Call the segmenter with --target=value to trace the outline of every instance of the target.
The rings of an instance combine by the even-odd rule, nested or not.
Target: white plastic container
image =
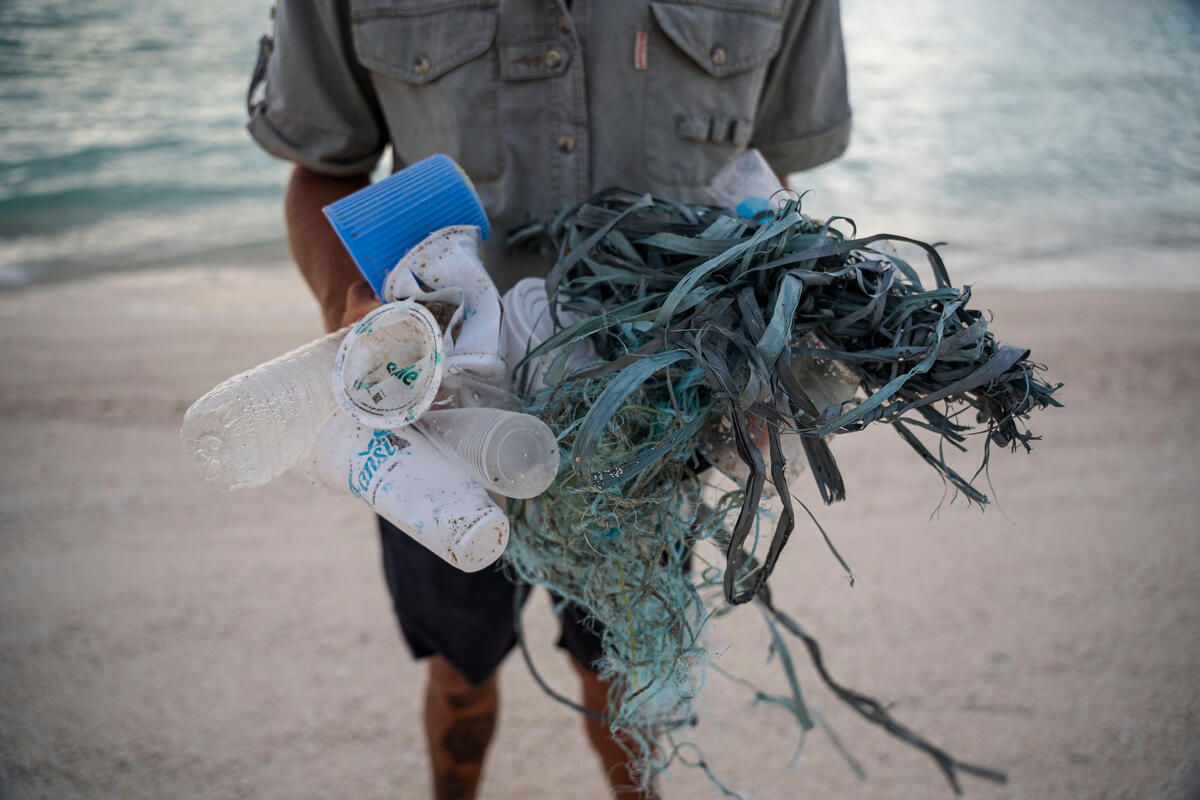
[[[480,228],[470,225],[456,225],[434,231],[408,252],[391,271],[384,284],[384,298],[389,301],[414,300],[432,308],[442,306],[447,311],[443,334],[447,356],[447,371],[469,371],[486,379],[502,379],[505,371],[504,342],[501,330],[501,303],[495,285],[479,257]]]
[[[417,428],[446,452],[462,460],[487,489],[508,497],[525,499],[535,497],[545,491],[555,479],[559,465],[559,449],[553,433],[545,423],[532,415],[496,408],[452,408],[426,411],[416,423]]]
[[[199,473],[205,480],[224,491],[263,485],[301,461],[309,452],[322,424],[336,406],[329,380],[336,352],[346,332],[344,328],[224,381],[195,402],[185,414],[180,436]]]
[[[545,386],[544,377],[557,355],[557,351],[546,354],[532,361],[520,370],[516,369],[527,353],[552,336],[557,331],[550,315],[544,279],[524,278],[516,283],[503,297],[503,329],[506,346],[507,369],[514,379],[523,379],[528,392],[532,393]],[[576,344],[568,358],[568,369],[580,366],[597,358],[595,350],[590,342],[584,341]],[[578,315],[559,310],[559,320],[565,327],[579,320]]]
[[[460,462],[448,457],[414,427],[393,431],[367,428],[339,410],[332,415],[319,434],[313,454],[311,474],[317,482],[337,491],[349,491],[405,533],[453,566],[465,572],[479,571],[496,561],[504,551],[509,537],[508,517]]]

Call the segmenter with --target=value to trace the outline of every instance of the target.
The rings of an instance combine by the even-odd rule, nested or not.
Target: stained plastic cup
[[[333,368],[333,394],[339,406],[362,424],[374,428],[398,428],[409,424],[430,407],[436,397],[442,378],[444,356],[440,329],[429,311],[417,303],[402,301],[385,305],[371,312],[352,328],[340,346]]]
[[[320,485],[357,496],[371,508],[449,564],[467,573],[479,570],[497,561],[507,545],[510,530],[508,518],[464,465],[444,453],[412,426],[398,431],[372,429],[339,412],[334,412],[321,430],[314,447],[310,475]]]

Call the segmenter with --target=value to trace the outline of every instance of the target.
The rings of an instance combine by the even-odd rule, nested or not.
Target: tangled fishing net
[[[953,288],[937,250],[923,243],[890,234],[855,239],[831,224],[802,213],[796,197],[750,221],[722,209],[674,203],[612,189],[514,235],[513,243],[549,242],[559,256],[545,283],[558,332],[528,352],[525,364],[550,360],[541,385],[525,380],[526,410],[546,421],[558,436],[565,463],[552,487],[538,498],[510,504],[513,532],[506,558],[519,576],[587,609],[602,635],[601,677],[610,683],[607,723],[621,733],[645,780],[695,752],[676,740],[678,729],[693,722],[693,703],[711,668],[702,639],[709,618],[753,601],[765,618],[791,690],[789,697],[758,696],[789,709],[804,730],[811,727],[783,634],[800,639],[825,683],[857,712],[932,756],[957,793],[959,771],[1001,781],[1000,773],[960,762],[897,722],[880,703],[837,684],[824,668],[819,647],[800,625],[772,604],[768,581],[797,519],[788,453],[801,453],[825,503],[845,498],[843,481],[828,436],[858,431],[873,423],[890,425],[947,483],[974,503],[988,499],[972,482],[986,466],[991,445],[1028,448],[1034,437],[1023,424],[1033,409],[1059,405],[1026,350],[997,343],[980,311],[969,309],[970,289]],[[743,465],[737,490],[705,493],[707,461],[718,462],[722,444]],[[946,463],[945,446],[962,450],[973,432],[985,437],[980,471],[968,480]],[[925,250],[936,285],[927,289],[909,264],[876,243],[904,240]],[[708,539],[725,553],[725,564],[699,563],[695,545]],[[852,398],[826,390],[839,379],[858,391]],[[918,429],[940,440],[938,448],[925,445]],[[773,511],[764,509],[764,490],[776,497]]]

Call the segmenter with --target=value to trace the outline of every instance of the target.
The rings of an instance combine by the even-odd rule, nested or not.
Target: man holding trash
[[[364,186],[387,146],[396,169],[441,151],[456,160],[470,176],[490,217],[492,232],[480,253],[501,293],[524,276],[544,274],[550,264],[532,255],[504,253],[505,232],[612,185],[686,202],[711,202],[702,189],[721,166],[748,147],[757,147],[781,176],[837,158],[848,144],[850,120],[838,0],[693,0],[611,3],[577,0],[279,0],[273,43],[265,38],[252,86],[249,131],[262,148],[296,165],[285,193],[285,212],[291,249],[330,330],[355,321],[378,303],[321,212],[322,207]],[[497,667],[515,643],[513,598],[527,589],[514,585],[499,567],[469,574],[458,571],[380,519],[384,569],[403,636],[414,657],[430,659],[424,714],[437,798],[474,798],[498,709]],[[563,606],[560,645],[569,652],[582,683],[583,706],[602,713],[607,691],[592,668],[600,653],[599,637],[579,607]],[[637,797],[624,752],[603,723],[589,717],[586,728],[618,797]]]

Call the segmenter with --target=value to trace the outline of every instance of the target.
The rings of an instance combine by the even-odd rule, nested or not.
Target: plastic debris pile
[[[782,638],[784,631],[802,639],[825,682],[859,713],[932,756],[957,792],[959,770],[1001,781],[999,773],[959,762],[894,720],[881,704],[838,685],[822,666],[819,647],[794,620],[773,607],[767,582],[795,525],[797,510],[786,454],[796,439],[825,503],[845,498],[845,487],[829,443],[830,434],[854,433],[872,423],[889,424],[949,485],[975,503],[987,503],[986,496],[917,435],[921,430],[962,451],[973,433],[984,436],[981,472],[994,445],[1027,448],[1034,437],[1023,424],[1033,409],[1059,405],[1026,350],[997,343],[982,313],[969,307],[970,291],[953,287],[936,249],[902,236],[846,237],[833,219],[819,223],[801,212],[795,196],[747,221],[721,209],[680,204],[611,189],[512,236],[512,246],[549,242],[559,256],[545,283],[554,334],[530,350],[523,364],[541,379],[525,383],[526,410],[547,422],[558,437],[565,462],[551,488],[538,498],[508,505],[514,531],[506,557],[521,577],[586,607],[603,629],[602,676],[610,680],[609,725],[623,732],[646,781],[692,751],[675,734],[693,719],[692,703],[709,672],[701,635],[709,617],[753,600],[765,616],[791,690],[791,697],[760,696],[791,710],[802,728],[813,727]],[[745,467],[739,489],[703,503],[705,460],[721,461],[706,432],[724,429],[724,444]],[[909,263],[877,246],[887,240],[907,241],[925,250],[937,285],[926,289]],[[696,543],[708,539],[725,551],[724,565],[691,563]],[[776,515],[763,512],[764,487],[772,487],[780,505]],[[580,348],[595,348],[581,365]]]
[[[509,389],[500,297],[477,252],[488,223],[472,185],[456,164],[445,156],[432,156],[328,206],[325,213],[364,276],[384,303],[353,325],[227,380],[191,405],[183,421],[180,438],[202,477],[217,488],[230,490],[264,485],[307,458],[314,483],[356,497],[448,563],[465,572],[483,569],[501,557],[509,537],[509,520],[492,495],[519,498],[535,496],[551,482],[558,467],[557,444],[544,422],[519,412],[520,402]]]

